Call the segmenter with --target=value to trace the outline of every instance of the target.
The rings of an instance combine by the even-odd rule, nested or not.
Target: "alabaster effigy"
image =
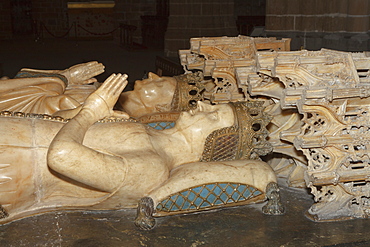
[[[104,67],[101,63],[95,62],[90,62],[76,65],[64,70],[45,70],[22,68],[12,80],[5,77],[0,80],[0,111],[8,111],[30,113],[44,114],[62,116],[68,118],[72,117],[80,110],[81,106],[90,93],[95,92],[96,86],[92,84],[97,81],[93,77],[98,75],[104,72]]]
[[[214,86],[213,81],[205,80],[201,72],[191,73],[171,77],[159,76],[149,71],[148,78],[135,81],[134,90],[130,91],[126,91],[122,93],[119,99],[119,104],[122,110],[126,112],[131,116],[137,118],[152,114],[173,112],[177,113],[194,109],[197,107],[197,101],[204,101],[204,93],[206,88]]]
[[[0,130],[2,138],[0,148],[2,155],[0,161],[1,167],[0,202],[1,224],[40,213],[58,210],[100,210],[138,207],[138,212],[135,224],[143,229],[151,229],[156,224],[153,217],[194,212],[218,208],[261,202],[270,199],[263,209],[264,214],[278,215],[284,213],[284,208],[281,204],[275,174],[269,165],[259,160],[258,157],[271,151],[271,146],[265,141],[267,134],[266,129],[269,119],[259,102],[247,102],[213,105],[199,102],[194,109],[178,114],[176,122],[172,128],[157,130],[132,118],[125,112],[113,111],[113,107],[127,83],[127,75],[113,74],[95,91],[88,96],[75,116],[71,119],[43,114],[3,111],[0,115]]]
[[[0,203],[4,223],[36,213],[67,209],[111,209],[138,207],[136,224],[143,229],[150,229],[155,225],[154,217],[194,212],[270,200],[262,210],[267,214],[281,214],[285,211],[281,204],[275,175],[287,178],[288,185],[311,188],[316,203],[308,210],[307,216],[316,221],[368,218],[369,207],[368,162],[368,115],[370,75],[370,57],[368,53],[352,53],[323,49],[319,51],[289,51],[289,39],[239,37],[199,38],[191,39],[191,50],[180,51],[181,61],[186,73],[175,77],[162,77],[150,72],[147,79],[135,81],[134,90],[120,93],[127,83],[125,75],[112,75],[97,91],[84,94],[73,109],[74,119],[66,119],[58,110],[53,116],[23,112],[2,111],[0,119],[2,135],[6,136],[1,147],[3,153],[7,153],[2,162],[4,197]],[[112,110],[118,98],[122,113]],[[74,71],[83,71],[85,64]],[[268,164],[261,161],[262,155]]]

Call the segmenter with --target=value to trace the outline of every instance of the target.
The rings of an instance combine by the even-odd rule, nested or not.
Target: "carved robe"
[[[36,74],[21,72],[13,79],[21,79],[32,78],[32,83],[28,83],[26,86],[17,84],[16,81],[11,79],[3,81],[0,80],[0,111],[8,111],[30,113],[47,114],[51,115],[57,111],[74,109],[82,104],[88,95],[92,93],[96,88],[92,85],[74,85],[66,86],[67,82],[66,79],[59,75],[49,74],[42,74],[38,73]],[[37,78],[53,77],[53,80],[46,81],[37,80]]]
[[[135,207],[139,199],[168,178],[169,172],[167,167],[158,155],[150,155],[153,151],[144,125],[133,123],[98,123],[90,128],[85,137],[84,144],[89,147],[104,153],[116,154],[127,160],[127,170],[122,176],[125,180],[114,192],[103,192],[56,173],[47,166],[47,151],[52,140],[64,123],[31,118],[15,117],[9,117],[1,116],[0,121],[0,134],[1,138],[0,147],[0,203],[9,214],[8,218],[0,219],[0,224],[35,214],[64,209],[106,210]],[[112,134],[116,136],[118,132],[121,138],[112,138]],[[143,162],[143,160],[150,160],[150,164]],[[126,147],[123,154],[122,147]]]

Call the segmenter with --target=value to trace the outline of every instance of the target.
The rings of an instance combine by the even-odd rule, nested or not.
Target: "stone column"
[[[236,22],[234,14],[234,0],[170,0],[169,21],[165,38],[165,53],[167,57],[178,57],[178,49],[188,49],[190,46],[189,40],[193,37],[236,36],[237,34]]]

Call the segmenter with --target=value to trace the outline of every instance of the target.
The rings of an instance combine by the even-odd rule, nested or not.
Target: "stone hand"
[[[96,79],[92,78],[104,72],[104,65],[95,61],[91,61],[93,62],[84,63],[76,65],[73,66],[60,72],[60,74],[64,75],[67,79],[69,84],[72,85],[76,85],[88,84],[96,81]]]
[[[103,84],[93,93],[87,98],[83,106],[83,109],[88,109],[96,120],[102,119],[106,117],[115,115],[113,109],[113,108],[121,93],[126,86],[128,82],[127,81],[128,76],[125,73],[124,75],[120,74],[113,74],[108,78],[107,78]],[[121,117],[130,117],[126,114],[121,114]]]

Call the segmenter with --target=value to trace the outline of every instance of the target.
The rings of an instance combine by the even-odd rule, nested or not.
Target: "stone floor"
[[[108,246],[112,247],[125,246],[159,246],[182,246],[186,247],[209,246],[309,246],[370,246],[370,236],[368,232],[370,225],[370,220],[353,220],[342,222],[316,223],[311,221],[303,215],[313,201],[311,197],[305,189],[293,189],[282,186],[282,198],[286,206],[287,211],[284,216],[266,216],[261,213],[262,204],[237,207],[204,213],[158,218],[156,229],[149,231],[143,231],[136,228],[133,222],[135,217],[136,211],[132,209],[128,210],[96,212],[55,212],[23,219],[0,227],[0,246],[38,246],[93,247]]]
[[[64,246],[68,247],[79,246],[107,246],[111,247],[120,246],[185,246],[189,247],[206,246],[370,246],[369,220],[353,220],[342,222],[316,223],[311,221],[303,215],[314,201],[306,189],[295,189],[284,187],[284,181],[280,181],[282,188],[282,197],[288,212],[283,216],[266,216],[261,213],[262,205],[244,206],[199,214],[165,217],[157,219],[157,227],[151,231],[141,231],[134,226],[135,210],[128,210],[97,212],[57,212],[40,215],[20,220],[0,227],[0,246]],[[35,42],[31,40],[0,41],[0,62],[3,75],[13,76],[21,67],[27,67],[45,69],[58,69],[65,68],[77,63],[93,60],[97,60],[106,64],[106,72],[97,78],[101,81],[113,72],[123,72],[129,74],[131,82],[142,77],[147,71],[154,71],[155,67],[154,63],[156,55],[162,55],[161,51],[140,50],[130,51],[123,49],[113,41],[61,41],[51,40],[40,42]]]

